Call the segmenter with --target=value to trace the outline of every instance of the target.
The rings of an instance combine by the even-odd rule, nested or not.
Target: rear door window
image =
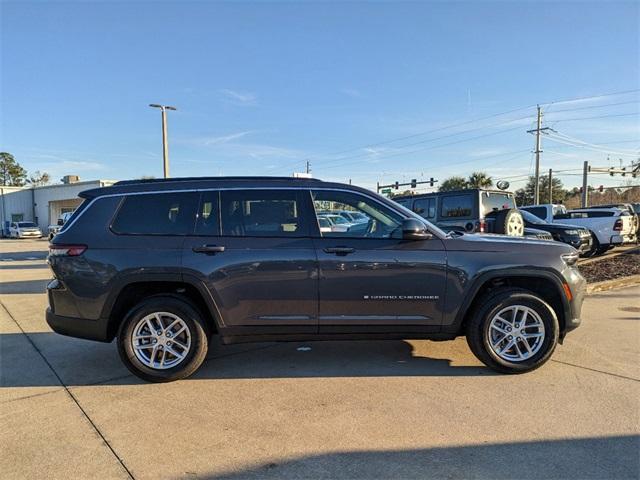
[[[195,216],[199,196],[196,192],[177,193],[160,193],[131,195],[125,197],[110,228],[116,233],[121,234],[156,235],[187,235],[193,231]]]
[[[453,195],[451,196],[445,196],[441,198],[440,216],[444,218],[467,218],[472,216],[473,212],[473,195]]]
[[[427,219],[431,219],[435,218],[436,214],[435,198],[422,198],[414,201],[413,211],[418,214]]]
[[[310,210],[306,211],[309,200],[309,192],[301,190],[245,190],[241,191],[222,191],[220,199],[222,224],[222,234],[226,236],[253,237],[300,237],[309,235],[309,220],[312,216]]]
[[[210,236],[216,236],[220,235],[220,224],[219,219],[220,215],[219,202],[219,191],[205,191],[202,194],[196,220],[195,235]]]

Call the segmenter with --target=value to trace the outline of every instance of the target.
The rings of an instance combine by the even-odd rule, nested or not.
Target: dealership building
[[[37,224],[44,233],[50,225],[56,224],[58,219],[63,213],[72,212],[79,206],[82,200],[78,195],[81,191],[112,185],[116,181],[104,180],[80,181],[79,177],[72,175],[63,177],[61,184],[39,186],[33,187],[20,187],[0,186],[0,224],[3,234],[7,233],[9,223],[21,221],[31,221]]]

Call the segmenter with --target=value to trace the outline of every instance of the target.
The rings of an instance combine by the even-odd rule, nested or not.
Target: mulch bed
[[[579,270],[583,277],[590,283],[616,279],[632,275],[640,274],[640,251],[634,249],[634,251],[598,261],[581,266],[579,266]]]

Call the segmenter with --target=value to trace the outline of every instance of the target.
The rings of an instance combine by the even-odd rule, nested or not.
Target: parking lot
[[[214,344],[204,365],[193,378],[169,384],[146,384],[130,374],[119,361],[115,344],[100,344],[53,334],[44,322],[45,286],[50,276],[45,260],[47,241],[0,240],[0,324],[1,422],[0,469],[3,478],[302,478],[634,478],[640,477],[640,286],[588,296],[583,309],[583,325],[569,336],[547,365],[532,373],[518,376],[496,375],[475,360],[462,337],[454,342],[411,341],[380,341],[260,344],[232,346]]]

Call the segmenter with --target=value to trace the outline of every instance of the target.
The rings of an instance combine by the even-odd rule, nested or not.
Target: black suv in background
[[[519,373],[534,369],[546,362],[566,333],[579,325],[585,283],[575,266],[578,254],[565,244],[539,244],[505,236],[450,235],[398,204],[359,187],[309,179],[228,177],[128,181],[82,193],[83,203],[51,242],[48,260],[55,277],[47,286],[49,305],[45,318],[55,332],[109,343],[116,337],[121,358],[133,373],[148,381],[168,381],[190,376],[204,360],[211,334],[217,333],[224,343],[260,341],[395,338],[451,339],[464,334],[473,353],[488,366],[500,372]],[[356,212],[367,220],[346,231],[320,230],[317,212]]]
[[[577,249],[581,256],[585,256],[591,252],[593,244],[592,237],[590,230],[571,225],[556,223],[550,223],[542,219],[526,210],[519,210],[522,216],[526,227],[529,227],[549,232],[554,240],[568,244]]]
[[[442,192],[396,197],[392,199],[446,231],[459,231],[467,233],[489,233],[504,234],[512,236],[522,236],[524,232],[524,224],[521,214],[517,209],[515,199],[512,193],[498,190],[470,189]]]

